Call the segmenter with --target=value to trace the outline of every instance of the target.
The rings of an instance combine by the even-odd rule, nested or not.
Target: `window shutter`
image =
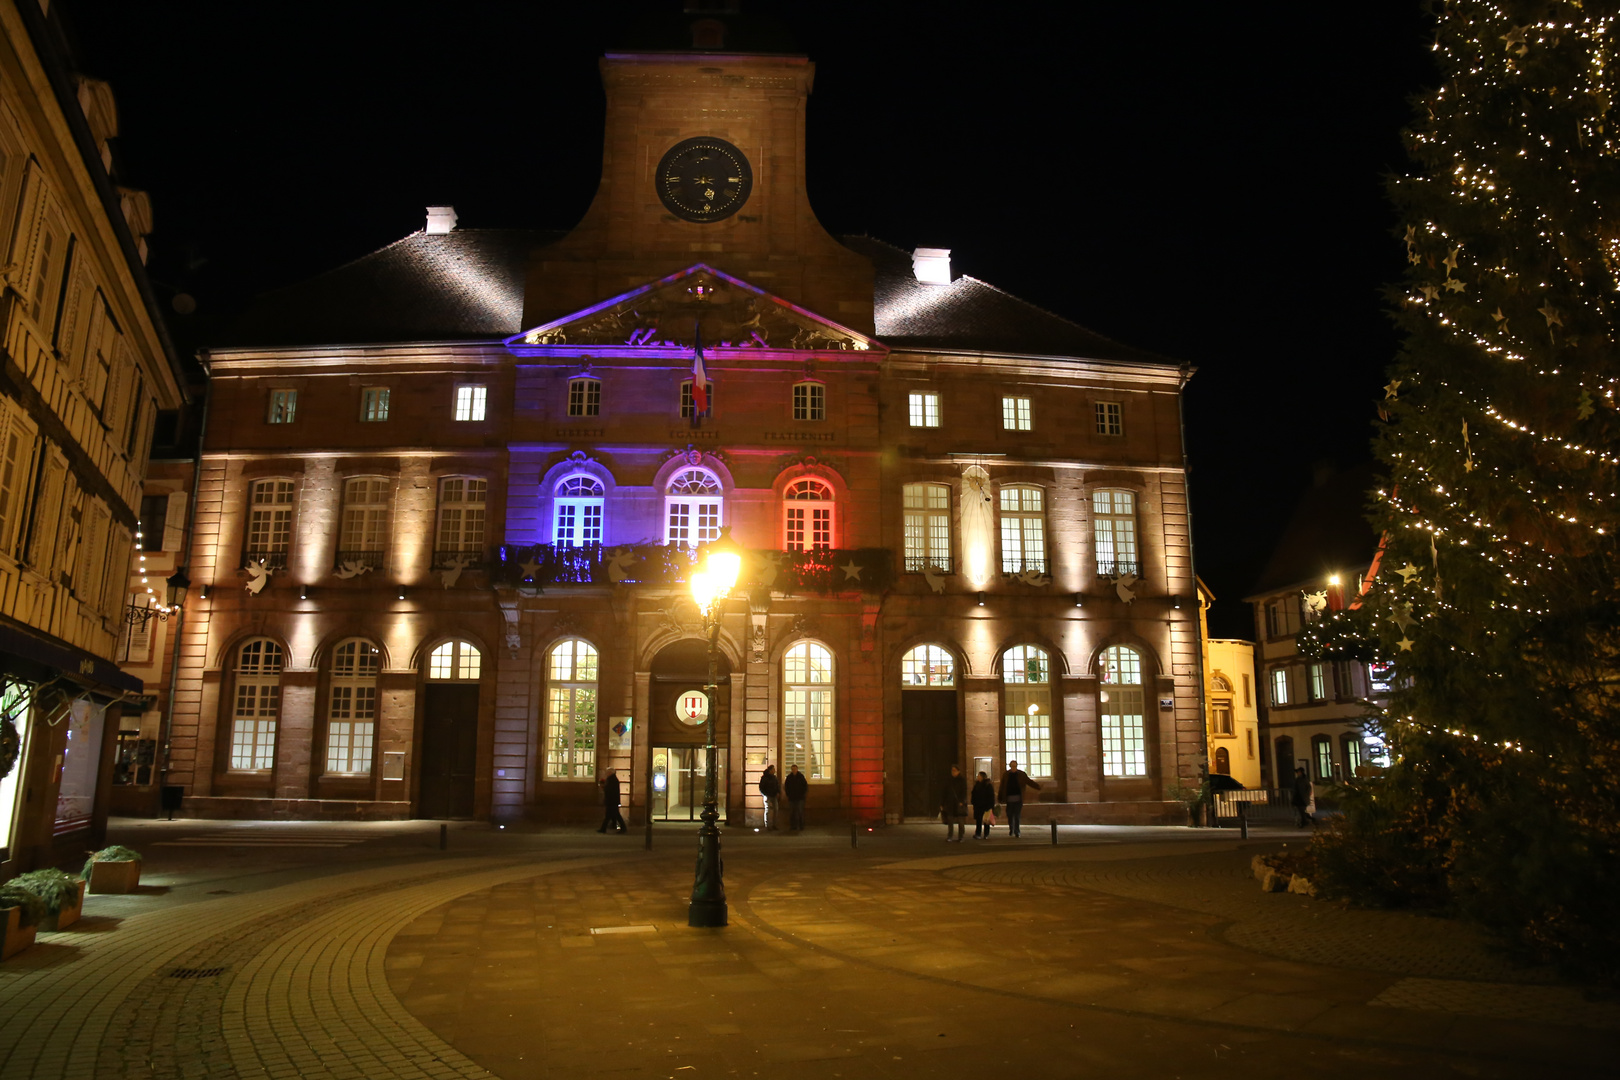
[[[109,555],[104,580],[104,585],[98,608],[102,614],[109,617],[115,614],[128,585],[130,559],[132,544],[132,535],[129,530],[121,526],[114,526],[110,532]]]
[[[107,507],[99,498],[91,498],[88,502],[78,567],[75,573],[75,591],[81,603],[96,606],[99,602],[104,576],[110,519]]]
[[[47,458],[32,531],[27,550],[27,560],[37,570],[49,575],[54,569],[56,539],[59,528],[63,496],[65,490],[67,465],[65,456],[53,445],[46,442]]]
[[[186,520],[188,494],[182,490],[168,494],[163,530],[162,550],[166,552],[179,552],[183,549]]]

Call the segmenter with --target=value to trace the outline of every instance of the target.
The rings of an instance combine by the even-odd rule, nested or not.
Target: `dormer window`
[[[807,381],[796,383],[793,387],[793,420],[798,421],[820,421],[825,419],[825,385],[818,382]]]
[[[570,380],[569,384],[567,416],[572,417],[593,417],[600,415],[601,395],[601,381],[593,377],[580,377]]]

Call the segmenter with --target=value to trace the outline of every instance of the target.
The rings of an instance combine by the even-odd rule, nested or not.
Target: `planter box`
[[[65,905],[53,915],[48,913],[41,921],[39,928],[42,931],[60,931],[75,923],[81,917],[86,889],[86,883],[79,881],[76,899]]]
[[[93,894],[112,894],[131,893],[138,887],[142,863],[138,860],[122,861],[99,861],[92,862],[92,868],[87,890]]]
[[[37,928],[33,925],[22,925],[23,909],[16,907],[0,908],[0,960],[6,959],[21,951],[34,943]]]

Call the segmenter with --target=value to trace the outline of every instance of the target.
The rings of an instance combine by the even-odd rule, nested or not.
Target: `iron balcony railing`
[[[243,549],[241,565],[244,569],[251,564],[256,565],[262,561],[266,568],[272,570],[287,570],[289,551],[284,548],[277,550]]]
[[[1134,559],[1105,559],[1099,558],[1096,563],[1098,576],[1107,578],[1131,576],[1140,579],[1142,570],[1141,561]]]

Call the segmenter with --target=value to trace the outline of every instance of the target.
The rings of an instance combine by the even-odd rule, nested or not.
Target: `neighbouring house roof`
[[[414,233],[345,265],[257,297],[220,342],[233,346],[283,346],[504,338],[519,333],[530,252],[563,237],[562,232],[512,229],[458,229],[444,234]],[[909,252],[869,237],[844,237],[843,243],[874,262],[876,337],[895,347],[1078,357],[1174,367],[1177,361],[1123,345],[971,277],[960,276],[947,285],[928,285],[916,281]]]
[[[1333,572],[1362,571],[1368,566],[1377,547],[1378,537],[1366,519],[1367,498],[1377,483],[1372,465],[1368,464],[1322,476],[1302,497],[1277,546],[1247,599],[1253,601],[1268,593],[1320,579]]]

